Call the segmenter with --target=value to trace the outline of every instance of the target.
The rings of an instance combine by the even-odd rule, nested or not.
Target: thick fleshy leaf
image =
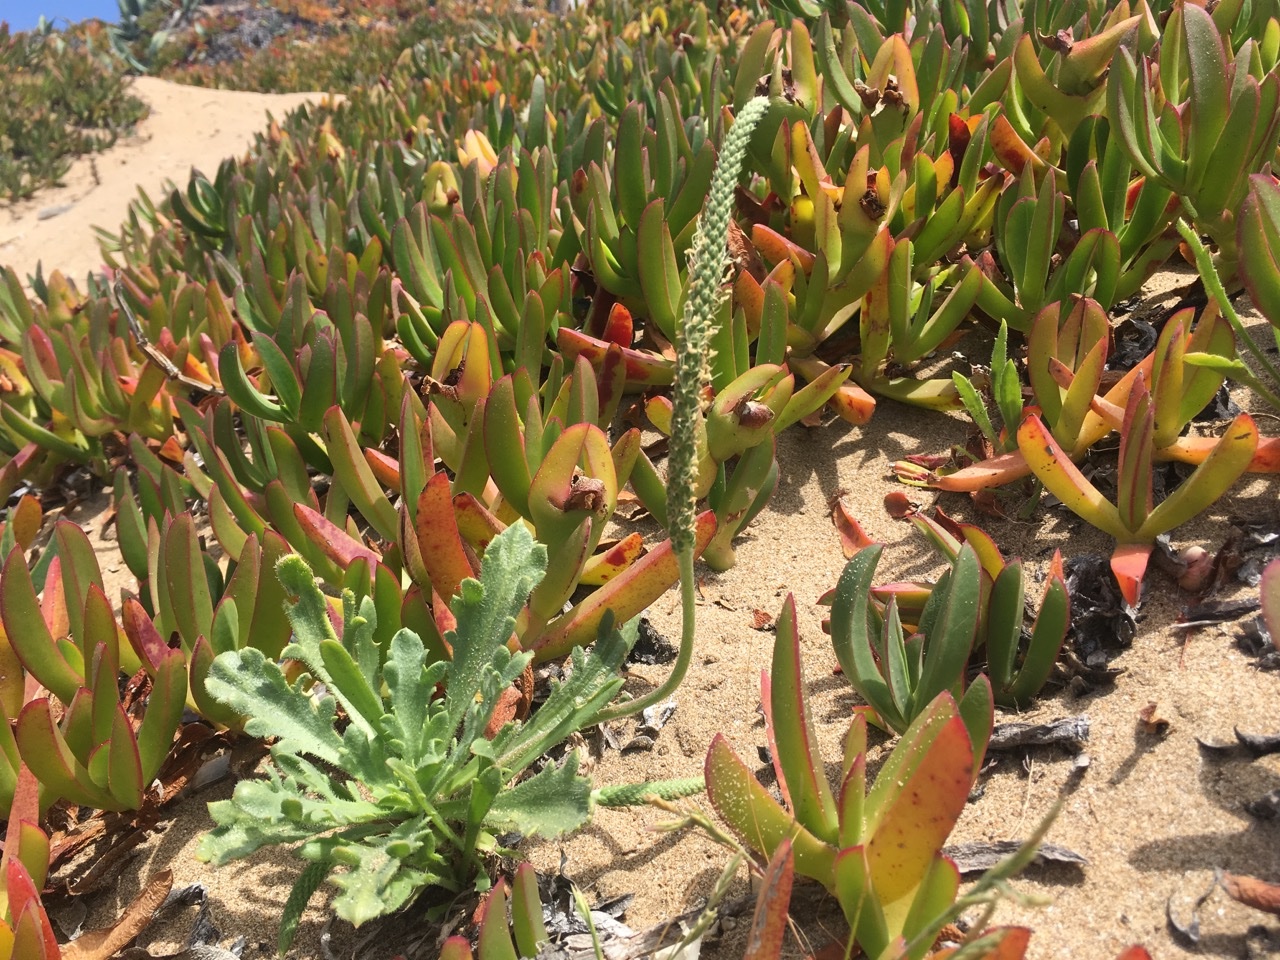
[[[1127,536],[1128,532],[1116,507],[1107,500],[1080,471],[1065,453],[1037,415],[1032,414],[1025,418],[1018,430],[1019,449],[1030,469],[1049,491],[1071,510],[1098,528],[1118,538]]]
[[[476,575],[466,554],[457,526],[448,475],[438,471],[428,481],[418,501],[415,529],[420,553],[434,590],[446,599],[457,593],[458,587],[463,580]]]
[[[86,770],[74,756],[54,721],[48,698],[41,698],[27,704],[18,718],[15,730],[15,737],[24,761],[45,787],[54,794],[84,804],[114,811],[122,807],[106,791],[94,786]]]
[[[887,723],[899,722],[900,718],[888,684],[880,671],[874,652],[873,640],[880,628],[870,604],[870,588],[883,547],[875,544],[861,551],[846,565],[838,583],[832,609],[831,636],[837,658],[846,677],[860,694]]]
[[[48,838],[39,827],[40,814],[39,793],[40,785],[38,780],[28,767],[20,765],[13,797],[8,813],[8,822],[3,851],[0,861],[0,876],[7,875],[8,862],[15,859],[20,860],[37,888],[43,888],[48,868],[50,847]],[[0,898],[5,892],[0,890]],[[4,907],[0,905],[0,914]]]
[[[398,525],[396,512],[363,455],[359,442],[350,424],[340,407],[334,405],[326,412],[324,418],[329,455],[333,465],[335,479],[340,482],[348,495],[364,517],[384,540],[396,542]]]
[[[0,572],[0,611],[10,643],[26,670],[65,704],[69,704],[83,682],[83,676],[68,661],[55,642],[42,613],[22,551],[15,547]]]
[[[8,860],[5,879],[8,894],[10,914],[14,919],[14,960],[58,960],[60,953],[52,927],[39,898],[39,893],[21,860]]]
[[[512,882],[511,910],[513,934],[520,957],[535,957],[541,945],[547,942],[548,934],[544,921],[536,871],[532,864],[525,862],[518,867]]]
[[[1121,431],[1117,485],[1117,507],[1121,521],[1129,531],[1139,529],[1152,509],[1152,480],[1151,476],[1155,422],[1152,400],[1143,377],[1139,376],[1130,394]]]
[[[872,882],[890,930],[901,929],[916,893],[926,877],[964,807],[975,773],[970,736],[951,696],[943,692],[912,723],[877,776],[867,800],[867,854]]]
[[[507,885],[505,879],[500,877],[484,900],[484,916],[480,923],[477,947],[482,960],[518,960],[518,956],[512,940],[507,920]]]
[[[770,683],[771,719],[774,741],[794,814],[797,820],[823,841],[835,843],[837,835],[837,812],[818,747],[805,691],[794,595],[788,594],[777,622]]]
[[[357,540],[318,511],[303,503],[294,503],[293,510],[295,518],[309,539],[343,569],[361,557],[375,563],[381,560],[380,555]]]
[[[795,869],[803,875],[819,881],[831,889],[834,882],[833,870],[837,851],[816,838],[779,805],[736,755],[722,734],[717,734],[709,748],[704,771],[709,799],[719,815],[757,852],[771,857],[783,840],[790,839],[793,845]]]
[[[1241,414],[1234,419],[1209,455],[1178,488],[1150,512],[1134,539],[1149,540],[1186,522],[1204,510],[1226,493],[1252,462],[1259,442],[1259,435],[1254,419],[1247,414]]]
[[[678,561],[668,540],[660,544],[643,557],[551,623],[543,634],[525,648],[534,650],[536,661],[543,662],[564,656],[575,646],[585,646],[595,639],[600,623],[606,613],[611,612],[618,622],[626,622],[649,606],[679,579]],[[695,556],[700,555],[715,534],[716,523],[713,511],[707,511],[697,517],[694,546]]]

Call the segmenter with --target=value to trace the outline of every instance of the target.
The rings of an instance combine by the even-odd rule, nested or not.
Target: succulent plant
[[[122,632],[102,587],[101,573],[87,536],[74,524],[63,520],[55,527],[56,553],[47,564],[39,596],[21,547],[13,548],[0,572],[0,620],[5,634],[6,682],[2,697],[9,722],[0,726],[6,744],[0,770],[0,793],[7,801],[16,787],[20,757],[40,781],[43,809],[60,799],[108,810],[137,809],[167,756],[183,714],[187,692],[187,672],[183,652],[169,649],[159,638],[139,651],[120,642]],[[135,692],[124,703],[118,680],[122,670],[151,688],[145,709]],[[51,696],[32,696],[27,689],[28,676]]]
[[[778,619],[772,674],[764,674],[762,690],[773,760],[784,804],[774,799],[721,735],[716,737],[707,753],[706,768],[707,793],[717,812],[753,851],[771,858],[783,843],[791,843],[795,872],[819,881],[836,897],[852,930],[852,941],[869,956],[923,957],[928,953],[958,891],[959,873],[940,851],[964,806],[976,772],[975,757],[985,749],[985,740],[975,745],[950,693],[943,691],[917,715],[868,789],[865,758],[867,718],[857,713],[845,741],[838,796],[831,792],[814,735],[801,670],[794,602],[789,596]],[[991,713],[988,694],[985,723],[989,733]]]
[[[1004,602],[988,612],[983,602],[983,574],[978,556],[970,544],[959,547],[952,566],[933,587],[920,611],[910,640],[905,639],[897,595],[890,594],[883,618],[870,603],[872,580],[882,549],[878,544],[861,551],[847,564],[832,601],[831,634],[837,657],[846,676],[871,709],[869,720],[901,734],[944,692],[950,693],[967,725],[976,756],[980,758],[991,730],[992,686],[985,674],[968,683],[966,673],[983,614],[1002,617],[992,632],[1007,644],[1005,635],[1021,629],[1021,607],[1013,624],[1007,622],[1013,613]]]

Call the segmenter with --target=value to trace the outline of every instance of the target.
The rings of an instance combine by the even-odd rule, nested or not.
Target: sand
[[[46,275],[55,267],[82,286],[85,276],[103,264],[93,227],[115,231],[124,220],[129,206],[140,188],[157,201],[167,180],[184,186],[193,166],[212,178],[223,159],[241,155],[252,145],[254,134],[265,131],[268,115],[280,119],[289,111],[305,103],[319,103],[325,95],[316,93],[270,94],[195,88],[148,76],[135,79],[132,91],[150,106],[150,114],[108,151],[79,158],[59,186],[47,189],[18,204],[0,204],[0,265],[12,266],[24,283],[42,261]]]
[[[1079,696],[1060,690],[1021,719],[1039,720],[1084,713],[1090,718],[1089,768],[1073,776],[1075,757],[1053,748],[1001,760],[981,778],[986,792],[965,811],[955,841],[1021,839],[1063,796],[1064,808],[1048,837],[1088,858],[1087,867],[1038,869],[1016,887],[1049,905],[1002,904],[995,920],[1034,926],[1030,957],[1106,960],[1128,943],[1144,943],[1158,959],[1184,953],[1166,930],[1166,903],[1183,923],[1218,867],[1280,881],[1279,826],[1250,818],[1243,806],[1277,785],[1278,762],[1206,759],[1195,740],[1230,740],[1233,728],[1260,733],[1280,732],[1280,680],[1237,649],[1230,626],[1183,633],[1172,627],[1186,599],[1162,573],[1151,574],[1134,646],[1113,663],[1125,671],[1113,686]],[[592,770],[599,784],[698,775],[711,737],[722,732],[753,768],[766,737],[758,711],[760,669],[768,663],[774,635],[752,627],[754,610],[776,615],[788,591],[796,597],[813,713],[828,761],[834,764],[855,698],[836,666],[816,599],[834,584],[845,562],[826,505],[840,491],[871,537],[887,544],[879,581],[937,574],[940,564],[911,526],[887,517],[884,494],[904,490],[888,473],[891,462],[907,454],[941,452],[964,436],[963,420],[884,404],[865,429],[839,423],[789,430],[780,440],[781,484],[769,508],[739,540],[737,566],[720,574],[702,568],[696,657],[672,717],[650,752],[606,753]],[[57,203],[61,193],[42,195],[7,227],[17,236],[0,254],[30,269],[38,256],[77,275],[97,263],[90,223],[113,224],[137,182],[152,190],[164,176],[181,177],[192,162],[213,170],[219,157],[242,150],[264,109],[282,110],[290,100],[178,87],[152,80],[138,85],[155,109],[138,137],[96,161],[114,178],[110,189],[67,185],[78,206],[57,219],[36,223],[33,210]],[[594,898],[635,894],[626,922],[637,928],[670,918],[703,898],[727,861],[726,852],[697,834],[671,835],[653,831],[669,814],[644,809],[598,812],[590,826],[570,838],[528,844],[526,851],[541,870],[560,865]],[[229,791],[225,784],[181,806],[178,817],[152,839],[113,890],[92,898],[90,925],[121,908],[151,871],[171,867],[177,884],[199,881],[208,886],[211,917],[228,938],[246,936],[249,956],[266,956],[299,861],[274,853],[214,871],[191,856],[198,835],[210,825],[204,803]],[[1026,524],[975,517],[964,497],[908,490],[912,498],[984,524],[1008,555],[1022,555],[1039,577],[1054,546],[1068,555],[1109,552],[1110,542],[1068,514],[1053,510]],[[1176,535],[1175,544],[1221,545],[1231,513],[1279,521],[1275,482],[1255,479]],[[1268,919],[1215,893],[1200,911],[1202,955],[1245,957],[1249,928]],[[819,948],[839,930],[833,903],[824,915],[798,923],[790,955]],[[327,914],[317,896],[290,956],[319,957]],[[670,638],[679,634],[678,604],[672,591],[650,609],[653,625]],[[1164,737],[1144,732],[1137,714],[1151,702],[1171,724]],[[662,679],[666,667],[637,668],[630,683],[637,692]],[[741,927],[709,952],[724,959],[741,956]],[[358,937],[334,923],[337,956],[349,956]],[[368,947],[360,956],[391,957],[389,939]],[[184,935],[180,928],[156,932],[155,949]],[[94,502],[72,511],[72,519],[91,521]],[[205,110],[195,142],[190,136],[191,115]],[[417,955],[435,957],[429,940]]]

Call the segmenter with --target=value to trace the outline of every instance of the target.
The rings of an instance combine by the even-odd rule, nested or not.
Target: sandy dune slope
[[[322,101],[324,93],[269,94],[196,88],[145,76],[135,81],[134,92],[151,106],[151,113],[136,129],[105,153],[78,159],[60,187],[43,190],[30,200],[12,205],[0,205],[0,265],[13,266],[24,281],[42,260],[46,274],[55,266],[82,286],[86,275],[102,263],[93,229],[96,225],[115,231],[140,187],[155,199],[167,179],[183,184],[193,166],[212,177],[221,159],[242,154],[266,124],[268,114],[278,119],[300,104]]]

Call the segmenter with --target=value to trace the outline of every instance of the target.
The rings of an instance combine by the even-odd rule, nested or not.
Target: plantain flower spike
[[[734,192],[752,131],[768,110],[769,98],[760,95],[744,105],[726,137],[689,256],[690,278],[682,323],[677,334],[673,397],[673,416],[669,449],[668,508],[672,548],[677,555],[693,549],[695,532],[696,434],[702,392],[710,380],[710,336],[731,264],[727,244],[734,203]]]

